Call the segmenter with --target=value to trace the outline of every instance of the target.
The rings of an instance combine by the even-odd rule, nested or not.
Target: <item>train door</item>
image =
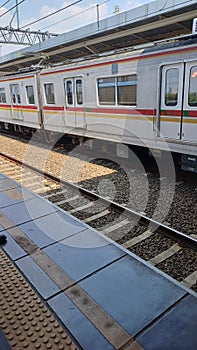
[[[14,119],[22,120],[23,118],[22,110],[21,101],[20,89],[19,84],[12,84],[10,85],[10,89],[11,107],[11,117]]]
[[[85,114],[83,104],[84,103],[83,98],[83,81],[81,77],[75,77],[73,78],[65,79],[64,83],[65,91],[65,99],[66,107],[65,105],[66,116],[65,114],[66,120],[66,125],[76,127],[84,127],[85,123]]]
[[[185,90],[184,97],[183,110],[182,133],[182,139],[186,141],[193,141],[197,142],[197,61],[193,62],[186,63],[185,74]]]
[[[182,126],[183,104],[184,82],[184,63],[179,63],[181,64],[176,64],[163,66],[161,74],[161,94],[159,114],[160,136],[173,139],[181,139],[182,135]]]

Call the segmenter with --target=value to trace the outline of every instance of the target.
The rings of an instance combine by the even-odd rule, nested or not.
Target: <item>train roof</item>
[[[197,44],[197,34],[193,34],[185,36],[177,37],[155,42],[151,46],[146,48],[145,51],[146,52],[153,52],[161,50],[167,50],[173,48],[186,46],[193,45]]]
[[[39,64],[34,66],[26,67],[22,68],[17,71],[5,73],[0,77],[8,77],[20,75],[26,75],[32,73],[40,72],[44,74],[44,73],[52,71],[56,71],[66,66],[68,67],[73,66],[78,66],[78,67],[86,62],[94,61],[105,62],[107,58],[122,57],[126,57],[132,54],[134,56],[162,51],[166,51],[180,47],[184,47],[197,44],[197,34],[188,35],[179,37],[175,37],[170,39],[158,41],[144,45],[138,45],[133,47],[129,47],[105,52],[98,54],[92,54],[88,56],[68,60],[60,62],[54,64],[49,62],[47,58],[46,62],[42,60],[42,65]]]
[[[52,70],[53,71],[60,70],[61,72],[61,67],[67,67],[74,66],[78,67],[86,65],[86,62],[106,62],[109,58],[109,62],[110,61],[116,58],[126,58],[132,54],[133,58],[134,56],[145,55],[151,53],[162,51],[166,51],[177,48],[185,47],[197,44],[197,34],[192,34],[194,35],[189,35],[180,37],[176,37],[166,40],[159,41],[146,45],[138,45],[133,47],[129,47],[101,53],[102,54],[91,55],[61,62],[62,63],[52,64],[48,67],[43,68],[43,74]]]

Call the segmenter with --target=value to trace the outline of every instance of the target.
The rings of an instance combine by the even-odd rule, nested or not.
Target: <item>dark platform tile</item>
[[[72,334],[84,350],[113,350],[114,348],[102,335],[92,324],[84,315],[72,302],[64,293],[54,297],[47,302],[53,310],[58,316],[66,327]]]
[[[2,208],[13,205],[14,204],[29,200],[35,197],[35,195],[28,191],[27,191],[21,187],[17,187],[6,191],[0,192],[0,208]]]
[[[170,311],[161,319],[154,325],[139,337],[137,339],[138,343],[143,346],[145,350],[187,350],[197,350],[197,334],[196,330],[197,320],[197,299],[193,296],[189,296],[183,300]]]
[[[45,272],[29,257],[24,257],[16,262],[16,264],[23,273],[35,288],[41,296],[45,299],[51,297],[57,293],[61,291],[60,290],[57,286]]]
[[[7,231],[4,231],[0,233],[3,234],[7,237],[7,239],[6,244],[3,245],[3,249],[8,255],[12,260],[16,260],[28,254],[20,247],[20,245],[16,243],[16,242],[10,235]]]
[[[21,187],[20,185],[14,182],[10,179],[4,177],[0,175],[0,192],[6,191],[17,187]]]
[[[58,209],[51,204],[51,203],[44,200],[38,197],[36,197],[20,203],[17,203],[8,207],[3,208],[1,209],[1,213],[7,216],[14,225],[18,225],[26,222],[46,215],[57,211]],[[6,228],[14,226],[12,225],[8,224]]]
[[[44,252],[52,259],[72,278],[77,281],[83,278],[108,264],[117,259],[125,254],[123,251],[108,242],[105,238],[101,236],[93,230],[87,229],[60,242],[44,249]]]
[[[105,268],[81,282],[79,284],[94,300],[132,336],[134,336],[141,330],[172,305],[183,296],[186,292],[155,271],[131,256],[127,256]]]
[[[7,340],[4,335],[4,334],[1,329],[0,327],[0,350],[11,350],[11,348]]]
[[[35,243],[41,248],[63,239],[64,239],[85,229],[86,227],[81,223],[66,213],[60,212],[62,211],[57,211],[46,216],[48,217],[43,217],[30,222],[19,226],[20,230],[21,230]]]
[[[4,230],[4,228],[0,223],[0,232]],[[1,218],[1,213],[0,216]]]

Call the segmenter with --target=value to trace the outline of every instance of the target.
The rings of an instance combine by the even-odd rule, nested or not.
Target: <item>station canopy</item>
[[[0,64],[0,72],[7,72],[16,71],[23,68],[37,65],[42,57],[48,57],[50,63],[55,64],[85,57],[92,55],[96,55],[110,51],[115,51],[122,48],[135,47],[139,45],[145,45],[157,41],[168,39],[174,37],[191,34],[193,19],[197,17],[197,0],[158,0],[136,8],[123,12],[74,30],[64,33],[35,45],[24,48],[2,57]]]

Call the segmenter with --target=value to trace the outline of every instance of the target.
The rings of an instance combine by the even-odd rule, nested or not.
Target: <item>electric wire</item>
[[[19,3],[7,10],[2,14],[0,16],[1,18],[3,16],[15,8],[16,8],[22,3],[27,0],[21,0]]]
[[[11,1],[12,0],[8,0],[1,5],[0,6],[0,7],[4,7],[5,5]]]
[[[78,0],[66,6],[43,17],[39,18],[39,19],[25,25],[19,28],[21,29],[38,22],[45,19],[62,11],[82,1],[83,0]],[[44,28],[48,28],[52,26],[54,26],[54,24],[56,24],[60,23],[77,16],[78,15],[79,15],[95,8],[95,6],[93,6],[87,9],[83,10],[76,14],[68,17],[60,21],[54,23]],[[1,17],[15,8],[25,1],[26,0],[21,0],[20,2],[2,14],[0,16]],[[112,0],[106,0],[101,3],[96,5],[97,7],[102,5],[111,1]],[[6,5],[7,3],[11,1],[12,0],[7,0],[2,6]]]
[[[54,12],[40,18],[39,19],[25,25],[21,27],[21,29],[36,23],[47,18],[51,17],[51,16],[56,14],[72,6],[77,4],[78,3],[82,1],[83,0],[78,0],[74,2],[56,11],[54,11]]]
[[[65,21],[75,17],[81,14],[89,11],[96,8],[94,7],[98,5],[96,5],[93,6],[79,12],[78,13],[71,16],[67,17],[62,20],[55,22],[54,23],[44,27],[41,29],[43,30],[47,29],[53,26],[61,23]],[[99,6],[101,6],[105,4],[106,3],[110,2],[112,0],[107,0],[99,4]]]

